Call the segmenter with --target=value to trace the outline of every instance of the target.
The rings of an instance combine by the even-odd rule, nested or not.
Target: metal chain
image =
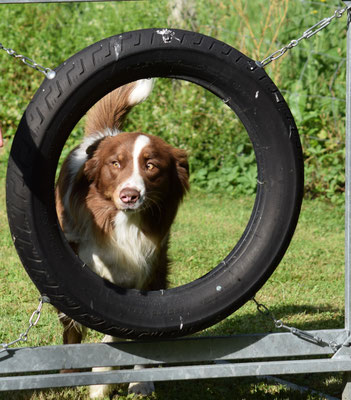
[[[280,329],[284,329],[296,336],[304,340],[314,343],[318,345],[328,345],[335,353],[343,344],[339,344],[334,341],[330,341],[328,342],[324,340],[320,337],[301,330],[297,328],[284,324],[282,320],[276,319],[274,315],[268,308],[268,307],[263,304],[258,302],[254,297],[252,300],[256,305],[258,312],[272,320],[276,328]]]
[[[295,47],[304,39],[308,39],[310,38],[328,26],[334,18],[341,18],[343,15],[351,6],[347,6],[342,9],[338,9],[334,11],[334,13],[331,17],[327,17],[323,19],[305,31],[301,37],[297,39],[292,40],[289,44],[274,52],[269,56],[261,61],[256,61],[256,63],[259,67],[263,68],[273,61],[278,59],[284,55],[287,51]]]
[[[323,19],[305,31],[301,37],[297,39],[292,40],[289,44],[274,52],[269,56],[261,61],[256,61],[256,63],[259,67],[263,68],[273,61],[278,59],[283,56],[286,52],[296,46],[304,39],[308,39],[313,36],[320,31],[328,26],[334,18],[341,18],[343,15],[351,6],[347,6],[342,9],[337,9],[331,17],[327,17]],[[46,68],[37,63],[33,60],[29,58],[18,53],[13,49],[4,47],[2,43],[0,43],[0,49],[6,51],[8,55],[9,55],[15,58],[20,58],[23,63],[36,70],[43,73],[48,79],[53,79],[56,75],[55,71],[51,70],[50,68]]]
[[[48,302],[49,304],[50,300],[47,296],[43,296],[39,298],[39,304],[37,308],[32,314],[29,320],[29,324],[27,328],[24,332],[20,334],[18,338],[8,343],[4,343],[0,344],[0,348],[3,347],[0,350],[0,353],[5,351],[11,346],[19,342],[26,342],[28,338],[28,334],[32,327],[36,326],[38,323],[41,316],[41,312],[43,304]]]
[[[42,73],[49,79],[53,79],[56,75],[55,71],[51,70],[50,68],[46,68],[37,63],[33,60],[23,55],[19,54],[14,50],[13,49],[4,47],[2,43],[0,43],[0,50],[4,50],[7,54],[11,56],[11,57],[18,58],[25,64],[34,69]]]

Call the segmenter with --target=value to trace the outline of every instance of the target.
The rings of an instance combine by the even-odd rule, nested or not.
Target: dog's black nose
[[[120,196],[119,196],[122,202],[126,204],[133,204],[137,202],[137,201],[140,197],[140,193],[138,190],[131,188],[125,188],[120,192]]]

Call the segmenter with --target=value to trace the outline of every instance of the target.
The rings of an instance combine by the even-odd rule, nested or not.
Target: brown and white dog
[[[188,165],[186,151],[170,146],[158,137],[143,133],[135,132],[130,133],[120,132],[124,119],[132,107],[146,99],[151,92],[153,84],[152,80],[144,79],[121,87],[104,97],[88,112],[85,130],[87,134],[81,144],[72,151],[62,165],[56,189],[56,208],[61,227],[68,241],[84,263],[100,276],[122,287],[146,290],[158,290],[167,288],[167,274],[169,261],[167,254],[170,229],[180,203],[189,186],[188,179]],[[84,335],[84,328],[62,313],[60,317],[64,326],[63,343],[80,343]],[[130,384],[130,392],[147,394],[153,390],[153,384]],[[105,395],[110,389],[105,385],[91,386],[90,396],[96,398]],[[104,341],[110,341],[114,338],[104,337]]]

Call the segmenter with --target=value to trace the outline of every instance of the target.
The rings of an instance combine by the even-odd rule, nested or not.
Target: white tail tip
[[[150,94],[153,88],[154,84],[154,80],[152,79],[143,79],[136,81],[136,85],[130,94],[128,101],[129,100],[131,106],[134,106],[144,101]]]

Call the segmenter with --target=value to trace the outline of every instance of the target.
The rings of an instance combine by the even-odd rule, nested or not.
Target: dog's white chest
[[[89,240],[80,243],[79,250],[79,256],[93,271],[102,277],[123,287],[141,289],[150,276],[157,251],[157,247],[141,230],[138,224],[139,221],[137,216],[128,214],[120,211],[115,218],[115,225],[113,234],[105,244],[101,245]]]

